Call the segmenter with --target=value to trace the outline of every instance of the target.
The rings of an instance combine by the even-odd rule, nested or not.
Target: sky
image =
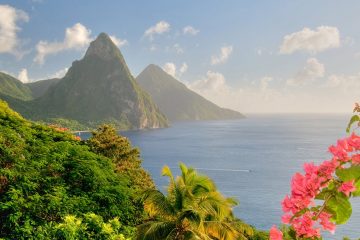
[[[125,1],[109,0],[105,1],[85,0],[70,1],[40,0],[0,1],[0,71],[10,74],[25,82],[29,82],[63,76],[74,61],[82,58],[89,44],[101,32],[107,33],[121,50],[132,73],[135,77],[149,64],[156,64],[185,84],[191,89],[219,105],[246,113],[350,113],[355,102],[359,101],[360,85],[360,31],[358,30],[360,1],[356,0],[339,1],[335,0],[253,0],[249,1],[233,0],[222,1],[216,0],[199,1],[189,0]]]

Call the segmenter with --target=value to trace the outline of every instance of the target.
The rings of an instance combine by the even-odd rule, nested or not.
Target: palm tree
[[[175,179],[169,167],[165,166],[162,171],[162,176],[168,176],[170,180],[167,196],[157,190],[149,190],[144,193],[144,207],[150,218],[144,223],[138,227],[138,234],[137,239],[142,240],[152,240],[167,239],[171,240],[210,239],[218,240],[233,239],[238,239],[244,236],[243,232],[251,233],[251,227],[235,219],[232,212],[232,208],[238,203],[233,199],[224,197],[217,189],[214,183],[209,177],[199,174],[192,168],[187,168],[182,162],[180,165],[181,175]]]

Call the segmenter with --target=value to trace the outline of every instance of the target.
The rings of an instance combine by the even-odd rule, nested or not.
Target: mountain
[[[71,67],[63,78],[43,81],[26,85],[15,79],[11,79],[10,84],[5,85],[3,92],[0,92],[0,97],[9,103],[12,108],[19,112],[24,116],[33,120],[39,120],[49,122],[55,122],[70,123],[75,126],[78,121],[83,127],[93,128],[102,123],[112,123],[119,129],[133,129],[156,128],[164,127],[168,126],[168,120],[160,111],[149,95],[140,87],[131,74],[120,51],[112,41],[108,35],[101,33],[90,45],[83,59],[78,61],[74,61]],[[31,100],[31,89],[33,90],[35,99]]]
[[[83,59],[74,62],[66,74],[54,87],[50,87],[46,93],[39,98],[34,100],[41,111],[37,113],[43,118],[63,118],[77,120],[78,122],[90,125],[105,122],[110,122],[114,124],[119,128],[128,129],[159,128],[167,126],[167,119],[158,109],[151,99],[150,96],[141,89],[131,74],[120,51],[106,33],[101,33],[90,45]]]
[[[33,98],[37,98],[43,95],[51,86],[55,86],[60,80],[59,78],[52,78],[54,79],[42,80],[38,81],[24,84],[28,87],[29,87],[32,93]]]
[[[31,100],[32,98],[32,93],[30,88],[17,79],[7,74],[0,72],[0,96],[3,95],[9,96],[16,99],[25,100]]]
[[[194,120],[213,120],[236,119],[244,118],[244,115],[238,112],[228,109],[222,108],[207,100],[203,97],[187,88],[186,86],[168,74],[159,67],[153,64],[151,64],[142,71],[136,79],[140,86],[148,92],[162,111],[171,121]]]

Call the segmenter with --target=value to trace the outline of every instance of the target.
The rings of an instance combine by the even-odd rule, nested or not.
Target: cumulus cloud
[[[176,66],[175,64],[171,62],[168,62],[164,64],[163,69],[165,72],[174,77],[176,77]]]
[[[305,85],[318,78],[320,78],[324,76],[325,72],[325,66],[321,63],[315,58],[309,58],[307,61],[305,66],[292,78],[287,80],[287,85],[292,86],[298,86]]]
[[[199,30],[194,28],[195,27],[193,27],[189,25],[189,26],[184,27],[183,30],[183,34],[186,35],[197,35],[199,32]]]
[[[154,35],[159,34],[157,35],[170,31],[170,24],[167,22],[165,21],[161,21],[156,24],[157,25],[152,26],[145,31],[144,36],[150,38],[148,39],[153,40],[154,36]]]
[[[92,39],[90,38],[91,30],[90,30],[80,23],[76,23],[75,25],[71,27],[66,29],[65,34],[64,40],[61,42],[53,42],[41,41],[37,44],[36,48],[37,54],[33,61],[39,64],[43,64],[47,55],[51,55],[56,54],[62,51],[71,49],[80,50],[87,46]]]
[[[182,63],[182,64],[179,69],[173,62],[169,62],[165,63],[163,67],[162,67],[164,71],[170,75],[175,78],[179,78],[187,71],[188,67],[187,63],[185,62]]]
[[[233,49],[233,46],[229,45],[231,46],[225,46],[221,48],[220,53],[218,56],[215,56],[215,55],[211,57],[211,64],[214,65],[225,63],[229,57],[232,53]]]
[[[19,50],[20,41],[17,34],[21,29],[17,24],[20,22],[25,22],[29,21],[29,17],[27,13],[21,10],[12,7],[8,5],[0,5],[0,53],[8,53],[13,54],[16,56],[21,57],[21,54]]]
[[[336,27],[326,26],[319,26],[316,30],[312,30],[308,28],[305,28],[299,32],[295,32],[285,36],[282,43],[280,47],[280,54],[290,54],[301,50],[310,52],[311,53],[315,53],[323,51],[327,49],[334,48],[338,48],[340,45],[340,35],[339,31]]]
[[[68,68],[63,68],[65,69],[60,69],[60,70],[54,73],[47,76],[46,79],[59,78],[63,78],[66,74],[68,72]]]
[[[110,38],[116,46],[120,48],[128,44],[128,41],[125,39],[117,38],[116,36],[112,35],[109,36]]]
[[[206,75],[207,76],[190,84],[189,87],[194,90],[198,92],[204,93],[209,92],[216,91],[218,92],[225,91],[228,89],[224,75],[218,72],[208,71],[207,71]]]
[[[188,66],[186,62],[184,62],[181,66],[179,70],[180,74],[180,76],[186,72],[188,68]]]
[[[28,76],[28,72],[27,69],[23,68],[25,69],[22,69],[19,73],[17,77],[20,81],[24,83],[28,83],[31,82],[31,81]]]

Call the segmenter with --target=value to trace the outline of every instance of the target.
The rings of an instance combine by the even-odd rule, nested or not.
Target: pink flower
[[[356,154],[352,156],[352,163],[359,165],[360,165],[360,154]]]
[[[332,179],[332,175],[335,171],[337,166],[337,161],[334,161],[330,160],[328,161],[324,161],[319,167],[319,174],[328,180]]]
[[[331,145],[333,146],[330,146],[328,150],[329,150],[330,154],[331,152],[333,156],[337,159],[343,161],[347,161],[349,158],[345,149],[339,144],[337,146]]]
[[[336,225],[334,223],[330,222],[331,214],[330,214],[326,212],[322,212],[319,216],[321,226],[322,224],[323,229],[328,231],[333,234],[335,233]]]
[[[270,240],[282,240],[283,238],[283,234],[280,230],[279,231],[275,225],[270,229]]]
[[[357,150],[359,150],[360,148],[360,136],[358,136],[354,133],[352,133],[352,135],[347,139],[348,145],[349,145]]]
[[[305,163],[303,169],[304,167],[304,170],[306,174],[306,175],[310,176],[312,175],[316,175],[318,173],[319,167],[315,166],[314,163]]]
[[[283,218],[281,218],[283,223],[285,224],[289,224],[291,221],[292,216],[288,214],[286,214],[281,217]]]
[[[339,191],[344,193],[347,196],[349,196],[350,193],[356,191],[356,187],[354,186],[355,180],[350,180],[352,181],[343,182],[341,186],[338,189]]]
[[[297,234],[297,236],[302,237],[311,238],[320,236],[320,229],[318,228],[314,228],[314,225],[315,221],[311,218],[313,217],[311,213],[307,212],[302,216],[298,218],[294,219],[293,223],[292,225]]]

